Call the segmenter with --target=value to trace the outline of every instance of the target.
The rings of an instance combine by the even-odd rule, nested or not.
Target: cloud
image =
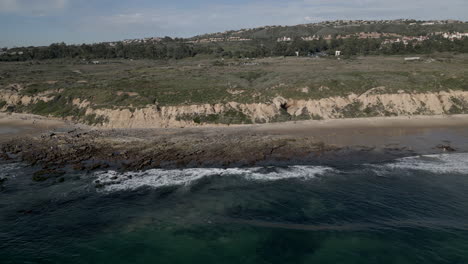
[[[0,13],[6,13],[22,15],[43,16],[49,15],[65,9],[68,4],[68,0],[0,0]]]

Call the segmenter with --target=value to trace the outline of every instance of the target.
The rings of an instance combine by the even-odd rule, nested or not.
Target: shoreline
[[[301,125],[305,126],[310,125],[317,125],[323,128],[352,127],[392,127],[396,126],[419,127],[461,126],[468,126],[468,114],[461,114],[457,115],[428,115],[406,116],[378,117],[356,118],[335,119],[319,120],[292,121],[281,123],[255,124],[251,126],[260,126],[271,127],[280,126],[283,124],[290,124],[292,123],[299,126]]]
[[[144,129],[99,129],[69,122],[30,115],[11,115],[6,118],[0,113],[0,127],[11,129],[20,128],[22,132],[0,133],[0,160],[21,161],[44,168],[43,173],[66,169],[91,171],[111,168],[116,170],[133,171],[157,168],[219,167],[219,168],[265,166],[348,164],[357,164],[361,162],[380,162],[403,157],[451,152],[468,152],[468,115],[446,116],[400,117],[310,121],[232,126]],[[35,120],[41,124],[30,127]]]
[[[0,113],[0,143],[10,140],[14,137],[34,136],[38,136],[43,133],[53,130],[58,129],[63,129],[72,126],[67,121],[28,114],[6,113]]]

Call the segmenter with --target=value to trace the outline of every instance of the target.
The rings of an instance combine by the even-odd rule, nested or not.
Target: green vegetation
[[[270,56],[296,56],[296,51],[301,56],[311,56],[315,54],[324,55],[333,55],[336,50],[341,50],[346,57],[357,55],[387,55],[410,54],[430,54],[436,52],[453,52],[468,53],[468,38],[453,41],[437,36],[421,42],[414,42],[407,45],[401,43],[385,44],[383,39],[358,39],[357,37],[345,39],[320,40],[308,41],[297,38],[290,42],[278,42],[274,39],[253,40],[246,43],[231,43],[227,42],[195,44],[187,43],[182,40],[165,42],[111,45],[104,43],[89,45],[85,44],[79,45],[53,44],[47,47],[34,47],[16,48],[11,52],[0,56],[0,61],[29,61],[55,59],[71,59],[84,60],[90,63],[97,63],[88,60],[107,59],[146,59],[161,60],[191,58],[198,56],[209,56],[219,58],[262,58]],[[220,66],[224,63],[215,61],[214,66]]]
[[[233,110],[229,110],[220,114],[200,115],[186,115],[178,118],[178,120],[189,120],[194,122],[197,124],[251,124],[252,122],[247,115],[241,112]]]
[[[106,123],[108,121],[105,117],[94,114],[90,114],[86,115],[86,109],[81,109],[73,105],[70,98],[65,98],[64,96],[58,95],[53,100],[48,102],[40,101],[34,104],[26,106],[17,106],[16,111],[27,111],[27,112],[39,115],[59,117],[63,118],[68,117],[73,117],[75,121],[80,121],[90,125],[97,125]]]
[[[361,102],[354,102],[341,109],[336,109],[336,111],[342,113],[343,117],[346,118],[359,118],[379,116],[395,116],[396,114],[388,111],[384,106],[382,103],[376,105],[364,107]]]
[[[452,97],[451,99],[453,103],[452,107],[449,109],[449,113],[452,114],[463,114],[468,112],[468,102],[465,101],[455,97]]]
[[[139,108],[209,104],[244,103],[268,103],[279,97],[296,100],[305,100],[379,93],[418,93],[448,91],[453,90],[468,91],[468,38],[449,40],[434,32],[468,32],[468,23],[453,21],[440,21],[435,24],[412,20],[390,21],[340,21],[284,27],[276,26],[204,35],[188,39],[168,38],[121,42],[76,45],[54,44],[47,47],[29,47],[5,49],[0,57],[0,90],[26,96],[26,102],[35,96],[34,105],[8,105],[0,100],[0,107],[9,112],[27,112],[41,115],[68,118],[94,125],[109,122],[105,117],[86,113],[86,106],[96,109],[128,109],[132,112]],[[196,123],[225,124],[245,124],[263,122],[267,120],[253,120],[242,112],[231,110],[220,114],[178,116],[179,120],[189,120]],[[346,117],[390,116],[395,114],[382,105],[364,106],[357,102],[335,111]],[[322,118],[305,111],[299,115],[290,115],[285,104],[271,122],[278,122]],[[453,97],[454,106],[448,111],[454,114],[468,112],[468,103]],[[426,36],[418,39],[405,38],[406,43],[387,41],[401,36]],[[377,32],[378,38],[357,37],[361,32]],[[421,105],[416,114],[430,114],[429,108]],[[406,61],[406,56],[418,56],[420,60]],[[337,58],[333,55],[339,49],[344,56]],[[276,39],[285,36],[292,39],[283,42]],[[246,41],[232,41],[240,38],[250,39]]]
[[[108,122],[108,121],[107,117],[99,116],[95,114],[90,114],[85,116],[84,116],[83,120],[86,124],[91,125],[100,125]]]
[[[40,101],[31,105],[10,106],[6,111],[27,112],[47,116],[72,117],[76,120],[90,124],[101,124],[108,121],[103,116],[86,115],[86,110],[72,104],[74,99],[87,102],[92,108],[129,109],[133,110],[148,106],[155,107],[236,102],[241,103],[267,103],[279,96],[289,99],[303,100],[324,98],[354,94],[358,95],[371,91],[375,93],[398,93],[402,92],[417,93],[457,90],[468,91],[468,54],[439,53],[423,57],[419,61],[407,62],[402,55],[390,56],[364,56],[338,59],[332,58],[277,57],[257,59],[220,59],[208,57],[199,57],[168,61],[150,60],[105,60],[97,65],[84,63],[79,60],[50,60],[33,63],[27,62],[0,62],[0,89],[17,90],[22,95],[54,98],[50,101]],[[197,116],[185,116],[180,118],[198,123],[227,124],[252,123],[251,118],[234,110],[221,114]],[[385,110],[383,106],[364,107],[360,105],[351,104],[343,109],[336,109],[346,117],[366,117],[378,115],[390,116],[394,114]],[[311,119],[310,113],[294,116],[289,115],[286,107],[271,122],[278,122]],[[454,99],[455,104],[449,113],[464,113],[468,108],[465,102],[459,102]],[[424,106],[417,113],[430,114]],[[0,108],[7,104],[0,101]],[[318,115],[312,119],[322,119]]]
[[[367,115],[367,113],[361,110],[363,107],[362,103],[360,102],[355,102],[351,104],[350,104],[345,107],[341,109],[336,109],[337,112],[341,112],[344,118],[353,118],[366,117]]]
[[[26,107],[31,113],[41,115],[49,115],[57,117],[61,117],[74,116],[79,118],[83,116],[85,111],[77,108],[72,105],[70,100],[64,97],[59,95],[53,100],[49,102],[40,101],[35,104]]]
[[[163,61],[145,60],[106,60],[97,65],[87,64],[74,60],[54,60],[37,63],[22,62],[8,63],[0,63],[0,89],[10,89],[13,84],[20,86],[19,93],[30,96],[56,97],[49,103],[40,102],[24,110],[43,115],[52,115],[62,117],[70,115],[82,118],[85,114],[77,107],[71,106],[72,99],[87,100],[93,108],[121,108],[134,109],[149,105],[160,106],[225,103],[229,102],[248,103],[266,103],[279,96],[292,99],[317,99],[338,96],[346,96],[352,93],[359,95],[377,87],[374,93],[383,93],[414,92],[418,93],[454,90],[468,91],[468,54],[439,53],[422,57],[420,61],[406,62],[403,56],[371,56],[355,57],[350,59],[279,57],[256,59],[225,59],[221,67],[212,65],[217,59],[201,57],[178,60]],[[379,109],[369,109],[371,113]],[[279,119],[289,119],[286,115]]]
[[[421,21],[409,19],[408,20],[378,21],[327,21],[310,24],[305,24],[290,26],[266,26],[250,29],[233,30],[222,33],[207,34],[191,38],[190,40],[209,38],[219,38],[238,37],[257,40],[266,39],[275,39],[286,36],[294,38],[313,35],[322,36],[330,35],[334,36],[339,35],[344,35],[362,32],[398,33],[403,35],[414,36],[420,36],[432,32],[442,32],[455,31],[464,32],[468,30],[468,23],[459,21],[454,23],[449,23],[429,25],[422,25],[425,21]]]
[[[468,53],[468,38],[451,41],[440,36],[430,34],[438,32],[468,32],[468,23],[454,22],[423,26],[422,21],[406,20],[407,21],[341,22],[327,22],[315,24],[282,27],[280,26],[262,27],[254,29],[202,35],[187,39],[166,37],[161,39],[153,39],[77,45],[67,45],[63,43],[55,43],[46,47],[23,47],[10,49],[0,56],[0,61],[32,61],[54,59],[76,59],[85,61],[107,59],[146,59],[161,60],[191,58],[198,56],[210,56],[220,58],[261,58],[271,56],[295,56],[298,51],[300,56],[332,54],[337,50],[342,51],[345,56],[366,55],[429,54],[436,52],[455,52]],[[355,35],[362,32],[374,32],[396,34],[400,37],[405,36],[429,36],[429,39],[422,41],[412,41],[406,45],[401,42],[391,44],[385,43],[389,35],[378,38],[359,38]],[[277,38],[287,36],[292,40],[287,42],[277,42]],[[248,39],[248,41],[228,41],[231,37]],[[301,38],[315,36],[314,40],[306,41]],[[209,42],[210,37],[221,41]],[[223,64],[216,60],[215,64]],[[338,37],[348,35],[347,38]]]

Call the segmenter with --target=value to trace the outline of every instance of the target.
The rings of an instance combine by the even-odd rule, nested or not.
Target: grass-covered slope
[[[292,120],[426,114],[454,114],[465,113],[468,109],[468,54],[435,54],[416,61],[407,61],[401,56],[372,56],[343,59],[331,58],[277,57],[258,59],[222,59],[202,57],[170,61],[138,60],[112,60],[102,61],[98,64],[87,64],[79,60],[54,60],[35,63],[22,62],[14,63],[0,63],[0,110],[66,117],[90,124],[110,124],[116,127],[135,126],[142,127],[152,122],[154,126],[174,126],[195,125],[208,123],[229,124],[288,121]],[[451,91],[456,91],[452,99]],[[438,94],[446,91],[450,94]]]
[[[360,94],[372,88],[383,87],[381,93],[414,92],[432,92],[454,90],[468,90],[468,55],[437,54],[432,56],[424,57],[419,61],[407,62],[400,56],[389,56],[361,57],[349,60],[301,58],[285,58],[281,57],[250,60],[189,59],[176,61],[142,61],[119,60],[104,61],[99,65],[83,64],[78,61],[47,61],[39,63],[0,63],[0,87],[5,88],[12,84],[19,84],[23,89],[19,92],[26,95],[59,94],[65,98],[77,98],[89,100],[95,107],[140,107],[150,104],[156,104],[160,106],[224,103],[233,101],[241,103],[256,103],[267,102],[277,96],[294,99],[317,99],[335,96],[345,96],[351,93]]]

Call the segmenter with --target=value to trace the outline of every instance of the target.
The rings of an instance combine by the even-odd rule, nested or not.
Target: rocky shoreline
[[[215,127],[176,129],[95,129],[88,127],[66,124],[49,132],[37,131],[29,135],[11,135],[8,140],[0,141],[0,161],[13,162],[22,162],[38,169],[32,177],[34,181],[45,181],[52,178],[62,182],[65,174],[70,171],[81,171],[90,172],[102,170],[135,171],[159,168],[167,169],[190,168],[221,168],[300,165],[324,165],[343,166],[365,162],[381,162],[407,156],[455,152],[468,152],[468,128],[465,117],[439,118],[413,120],[395,119],[380,120],[376,119],[348,120],[329,122],[319,122],[285,123],[281,124],[214,128]]]
[[[26,137],[14,139],[2,144],[0,148],[0,157],[5,160],[16,160],[50,169],[56,168],[60,169],[70,167],[75,170],[84,170],[91,171],[99,169],[113,168],[120,170],[140,170],[156,168],[205,167],[237,167],[279,163],[291,161],[293,156],[295,162],[306,162],[315,156],[341,149],[339,147],[328,145],[306,138],[301,139],[258,135],[221,135],[205,137],[198,137],[194,135],[161,135],[151,139],[128,137],[124,135],[116,135],[120,132],[93,130],[89,131],[75,129],[67,132],[51,132],[38,137]]]
[[[9,161],[17,161],[38,167],[38,171],[33,176],[34,181],[44,181],[50,178],[61,177],[66,170],[85,171],[92,171],[110,169],[122,171],[135,171],[159,168],[171,169],[193,167],[221,167],[219,168],[290,165],[321,165],[329,163],[335,163],[339,159],[343,164],[371,159],[381,161],[402,156],[416,155],[414,151],[405,147],[388,147],[383,149],[367,146],[341,147],[334,145],[330,145],[305,137],[268,136],[255,134],[203,136],[191,135],[161,135],[151,139],[129,137],[124,133],[112,131],[90,131],[74,129],[66,132],[50,132],[38,137],[24,137],[11,140],[0,145],[0,158]]]

